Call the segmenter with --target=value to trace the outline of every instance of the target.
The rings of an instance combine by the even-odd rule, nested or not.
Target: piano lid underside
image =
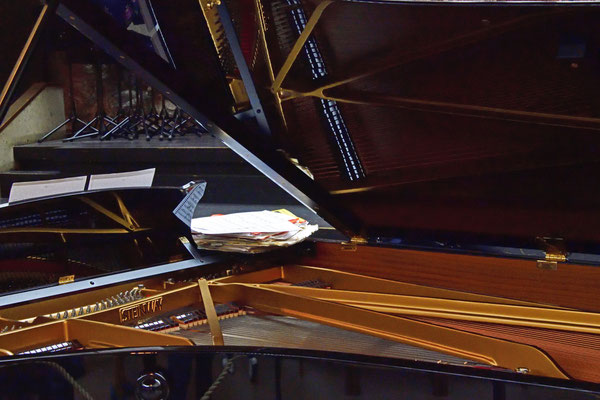
[[[600,240],[594,227],[599,220],[600,193],[593,182],[597,170],[600,105],[598,101],[600,53],[599,9],[592,5],[565,8],[558,5],[504,5],[338,2],[316,8],[319,1],[262,1],[267,27],[266,36],[272,68],[277,77],[290,52],[313,13],[320,15],[312,32],[274,96],[270,93],[271,113],[276,116],[279,101],[288,132],[281,139],[293,156],[310,169],[316,181],[352,210],[365,225],[368,236],[403,235],[410,231],[426,234],[432,231],[506,238],[564,237],[581,243]],[[254,74],[259,86],[277,86],[265,77],[266,64],[257,63]],[[592,223],[582,224],[582,216]]]

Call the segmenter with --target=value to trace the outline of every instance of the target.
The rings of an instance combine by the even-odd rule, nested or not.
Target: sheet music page
[[[87,178],[87,176],[80,176],[78,177],[64,178],[58,179],[37,181],[21,182],[13,183],[9,194],[9,203],[42,197],[64,194],[84,191]]]
[[[149,187],[151,188],[156,168],[151,168],[149,169],[117,173],[103,174],[91,175],[88,187],[88,190],[110,189],[117,188]]]
[[[204,195],[207,183],[206,182],[202,182],[195,185],[173,211],[174,214],[183,222],[188,226],[191,226],[191,221],[192,221],[194,212],[198,204]]]
[[[200,233],[209,235],[214,234],[253,233],[254,232],[270,233],[281,232],[295,232],[301,229],[289,221],[290,217],[282,214],[269,211],[259,211],[257,212],[251,212],[237,213],[220,216],[213,216],[193,219],[191,224],[192,232]]]

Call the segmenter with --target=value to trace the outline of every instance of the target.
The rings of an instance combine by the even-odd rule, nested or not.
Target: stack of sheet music
[[[318,225],[311,225],[307,221],[292,214],[286,210],[277,210],[275,211],[268,211],[248,212],[197,218],[192,219],[191,225],[192,233],[196,243],[200,248],[227,252],[256,253],[264,252],[276,248],[290,246],[305,239],[318,229]]]

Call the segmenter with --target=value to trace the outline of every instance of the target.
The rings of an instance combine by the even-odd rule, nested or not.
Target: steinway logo
[[[127,322],[138,319],[146,315],[155,313],[162,310],[162,305],[163,299],[160,297],[145,302],[130,306],[121,308],[120,307],[119,312],[120,322]]]

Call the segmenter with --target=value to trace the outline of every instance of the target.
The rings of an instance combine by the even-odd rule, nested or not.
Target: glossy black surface
[[[532,377],[515,373],[465,367],[455,367],[421,362],[323,352],[257,348],[224,347],[220,348],[195,347],[166,349],[155,348],[88,351],[44,357],[3,359],[0,363],[0,380],[5,398],[34,398],[40,395],[44,398],[80,398],[80,393],[66,379],[73,379],[91,398],[134,399],[136,392],[140,393],[140,384],[144,384],[143,392],[150,397],[149,386],[155,386],[160,393],[170,392],[169,399],[200,398],[223,370],[227,360],[232,360],[232,366],[220,384],[213,388],[212,399],[253,398],[275,399],[368,398],[388,399],[397,398],[424,399],[434,398],[449,399],[465,398],[490,399],[595,399],[600,392],[600,386],[586,383]]]
[[[0,291],[5,293],[58,283],[59,276],[74,275],[77,279],[134,270],[175,261],[190,259],[190,255],[178,238],[189,235],[189,228],[173,215],[172,211],[183,198],[183,194],[179,189],[155,188],[151,189],[125,189],[80,193],[13,204],[0,209]],[[110,218],[110,214],[126,219],[121,213],[119,200],[138,228],[133,229]]]

